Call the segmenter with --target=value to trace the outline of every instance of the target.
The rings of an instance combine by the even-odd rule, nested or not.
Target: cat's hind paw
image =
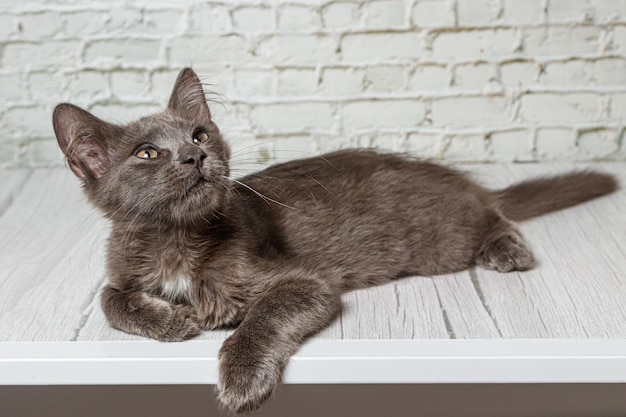
[[[535,264],[535,259],[533,254],[521,236],[516,233],[512,232],[497,239],[487,243],[482,249],[478,255],[476,263],[483,268],[495,270],[501,272],[508,272],[516,270],[523,271],[531,269]]]

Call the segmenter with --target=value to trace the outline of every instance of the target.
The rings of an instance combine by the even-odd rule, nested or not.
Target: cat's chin
[[[213,219],[218,215],[220,208],[225,200],[228,189],[220,178],[206,178],[203,176],[190,184],[183,197],[172,202],[170,206],[171,220],[178,224],[184,224],[202,222]]]

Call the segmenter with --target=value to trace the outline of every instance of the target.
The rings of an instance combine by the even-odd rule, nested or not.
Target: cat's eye
[[[158,158],[159,154],[157,150],[151,147],[142,147],[135,152],[135,156],[138,158],[148,160]]]
[[[209,138],[208,134],[206,132],[202,131],[196,131],[193,135],[192,139],[195,144],[200,144],[206,142]]]

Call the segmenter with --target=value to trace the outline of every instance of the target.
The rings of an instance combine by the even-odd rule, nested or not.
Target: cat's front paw
[[[137,322],[143,324],[143,329],[147,336],[158,340],[171,342],[187,340],[198,335],[201,331],[196,318],[195,310],[188,306],[170,304],[169,302],[143,294],[137,294],[139,296],[129,301],[127,308],[131,310],[131,314],[139,316]]]
[[[234,335],[225,341],[220,351],[220,376],[218,384],[218,398],[223,405],[233,412],[238,413],[253,411],[259,409],[262,403],[270,397],[280,380],[281,369],[277,362],[271,358],[271,355],[264,356],[259,350],[259,346],[240,339]]]

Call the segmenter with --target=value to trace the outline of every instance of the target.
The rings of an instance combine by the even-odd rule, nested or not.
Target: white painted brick
[[[274,12],[271,8],[251,6],[249,7],[242,7],[237,9],[232,12],[232,17],[234,26],[238,31],[263,32],[274,30],[273,29],[275,25]]]
[[[336,47],[334,40],[330,37],[325,36],[307,35],[281,35],[273,36],[262,41],[259,45],[256,51],[259,58],[266,62],[271,62],[283,65],[292,64],[296,63],[300,65],[305,64],[314,64],[318,62],[325,62],[334,60]]]
[[[510,117],[508,107],[505,99],[501,97],[450,97],[433,100],[431,107],[431,114],[433,125],[437,126],[460,127],[472,127],[502,124],[508,121]]]
[[[4,46],[1,63],[2,68],[17,68],[22,69],[30,67],[35,68],[43,68],[47,69],[51,66],[55,66],[65,62],[70,62],[74,65],[78,60],[80,45],[79,41],[50,41],[45,43],[37,44],[21,42],[10,43]]]
[[[110,80],[111,91],[114,96],[119,99],[138,99],[145,98],[150,93],[150,86],[148,73],[141,71],[116,71],[111,73]]]
[[[541,159],[557,159],[560,157],[567,157],[575,154],[576,150],[576,135],[573,129],[565,128],[543,128],[538,130],[536,138],[536,147],[537,153]]]
[[[98,104],[91,107],[88,110],[94,114],[95,116],[112,123],[121,124],[125,124],[138,119],[142,117],[150,115],[163,110],[161,106],[145,104],[129,103],[122,104]]]
[[[16,25],[14,17],[9,15],[0,15],[0,39],[7,39],[11,34],[15,32],[16,28]]]
[[[599,108],[599,95],[591,93],[572,93],[568,94],[550,93],[532,93],[524,95],[521,99],[521,116],[524,121],[533,123],[558,124],[566,124],[592,122],[596,120]]]
[[[379,100],[375,101],[362,101],[346,103],[343,108],[343,115],[344,127],[349,130],[371,128],[391,127],[399,129],[404,128],[413,128],[420,124],[423,120],[425,115],[425,107],[423,103],[416,100]]]
[[[598,60],[593,62],[592,69],[593,78],[598,85],[611,85],[622,86],[626,85],[626,59],[622,58],[610,58]]]
[[[185,28],[185,18],[183,10],[169,9],[164,10],[148,10],[144,11],[144,19],[141,32],[148,34],[166,34],[171,35],[180,33]],[[207,25],[210,25],[213,29],[217,25],[222,25],[223,23],[220,15],[220,20],[213,20],[208,22]]]
[[[544,13],[543,0],[503,0],[503,11],[501,21],[505,24],[515,25],[522,24],[534,24],[539,23],[544,20]]]
[[[317,133],[318,134],[313,135],[314,141],[313,148],[316,153],[324,153],[331,152],[342,149],[346,149],[351,147],[351,139],[354,135],[353,133],[349,135],[344,134],[338,135],[321,134]]]
[[[536,83],[539,76],[539,65],[533,62],[517,61],[504,64],[500,68],[501,74],[501,81],[504,86],[527,86]]]
[[[405,151],[412,155],[421,158],[431,158],[440,157],[443,150],[443,139],[441,134],[416,132],[409,134],[404,146]]]
[[[276,138],[273,142],[273,156],[279,161],[287,161],[295,159],[300,159],[315,156],[314,150],[315,142],[311,135],[307,134],[308,135],[287,135]]]
[[[626,18],[626,0],[590,0],[595,8],[595,15],[597,21],[601,22],[624,21]]]
[[[64,95],[69,94],[64,88],[64,80],[63,75],[57,73],[51,74],[47,72],[31,72],[28,77],[28,82],[30,86],[30,94],[32,99],[39,102],[50,103],[56,104],[57,103],[64,100]]]
[[[361,14],[360,5],[355,3],[341,2],[336,3],[331,3],[323,7],[322,12],[322,24],[325,28],[332,29],[344,29],[347,27],[356,27],[361,18]]]
[[[18,20],[19,24],[19,37],[29,39],[35,39],[48,37],[52,36],[61,29],[62,23],[60,16],[57,12],[44,12],[40,13],[26,14],[19,16]]]
[[[607,129],[596,129],[598,130],[584,131],[580,132],[578,138],[578,145],[579,151],[585,158],[592,159],[600,159],[605,158],[614,154],[618,151],[619,145],[614,131]]]
[[[613,29],[613,43],[612,47],[617,51],[622,53],[626,53],[626,26],[615,26]]]
[[[65,163],[65,159],[56,141],[52,140],[35,140],[28,143],[23,153],[24,162],[31,166],[59,166]]]
[[[160,42],[153,40],[125,39],[118,39],[114,40],[101,40],[89,42],[86,46],[84,56],[87,63],[93,65],[108,64],[122,64],[126,65],[130,64],[143,65],[150,62],[155,63],[160,59]]]
[[[378,65],[376,66],[368,66],[365,70],[365,84],[368,91],[383,92],[397,92],[405,90],[407,81],[407,71],[405,67],[399,66]]]
[[[588,0],[550,0],[548,3],[547,14],[549,21],[586,21],[592,19],[595,15],[595,10]]]
[[[625,124],[626,120],[626,93],[615,93],[611,95],[610,110],[610,119],[619,121]]]
[[[584,27],[556,26],[557,27],[539,28],[529,28],[524,30],[524,51],[527,55],[536,56],[559,56],[575,54],[599,52],[599,41],[601,30],[599,27]]]
[[[386,33],[348,34],[342,39],[341,46],[342,59],[345,61],[374,61],[396,59],[410,59],[419,58],[423,53],[419,34],[409,32],[396,34]]]
[[[454,32],[441,32],[435,39],[433,43],[433,56],[439,58],[448,58],[452,59],[467,58],[481,59],[486,57],[511,54],[515,51],[518,41],[514,30],[508,29],[490,29],[486,30],[481,30]]]
[[[268,104],[252,108],[251,117],[253,125],[262,132],[290,132],[327,131],[331,130],[333,123],[334,106],[326,103],[288,103],[284,104]]]
[[[290,68],[279,71],[276,87],[276,90],[279,95],[310,95],[315,93],[318,89],[318,77],[315,69],[309,68]]]
[[[242,7],[233,11],[232,13],[233,17],[233,24],[236,29],[243,32],[247,31],[254,32],[268,32],[274,29],[274,12],[271,8],[251,6],[249,7]]]
[[[189,29],[190,33],[210,34],[223,33],[231,30],[230,12],[226,6],[207,3],[198,3],[193,5],[190,11],[190,25]]]
[[[151,89],[150,93],[153,98],[158,100],[161,105],[165,106],[168,102],[171,91],[179,71],[180,70],[160,70],[156,71],[151,74]],[[198,74],[201,78],[202,75]]]
[[[361,135],[357,134],[353,136],[356,137],[357,141],[351,143],[351,148],[361,148],[369,146],[372,148],[380,150],[384,152],[387,151],[397,151],[398,149],[402,149],[406,140],[406,134],[398,131],[394,132],[384,132],[376,131]]]
[[[108,15],[106,21],[106,31],[110,34],[114,34],[118,35],[123,34],[131,34],[135,32],[137,28],[142,28],[142,14],[140,9],[131,9],[123,7],[113,7],[108,11]]]
[[[230,164],[231,172],[234,177],[238,177],[258,171],[260,167],[259,164],[265,158],[261,155],[273,151],[274,144],[282,138],[273,137],[269,138],[267,136],[260,138],[254,134],[249,132],[240,132],[233,136],[227,135],[226,139],[230,146],[231,150],[231,155]]]
[[[238,35],[227,35],[221,36],[207,35],[199,37],[182,37],[176,38],[169,44],[169,59],[170,63],[178,66],[193,65],[214,64],[217,62],[243,62],[249,60],[251,56],[244,38]]]
[[[305,32],[316,31],[321,27],[321,18],[317,10],[302,6],[294,6],[287,5],[279,7],[278,11],[278,29],[292,32],[307,31]]]
[[[8,101],[19,101],[25,98],[26,94],[25,88],[23,84],[21,74],[0,74],[0,89],[1,93],[0,98],[0,103]]]
[[[376,0],[374,1],[364,3],[365,9],[365,26],[370,29],[397,29],[405,26],[406,14],[406,6],[404,1],[398,0],[384,0],[380,1]]]
[[[453,3],[437,0],[435,1],[420,1],[414,5],[412,13],[412,23],[418,27],[453,27],[455,23]]]
[[[341,149],[358,148],[380,148],[380,142],[384,142],[386,143],[393,142],[393,138],[386,137],[384,140],[377,139],[377,135],[384,136],[389,136],[380,132],[375,133],[367,132],[363,133],[359,132],[360,133],[351,133],[342,138],[340,141],[331,140],[327,142],[333,147],[325,148],[322,143],[322,148],[328,151]],[[382,148],[384,148],[383,144]]]
[[[465,64],[457,66],[455,70],[454,86],[460,89],[475,90],[481,90],[495,77],[492,65],[483,63],[478,63],[476,64]]]
[[[102,32],[103,28],[108,20],[108,16],[102,12],[94,11],[68,11],[62,13],[62,19],[64,23],[64,31],[67,36],[78,36],[93,35]]]
[[[234,92],[236,96],[245,98],[261,96],[268,97],[274,95],[274,76],[273,72],[265,70],[247,69],[236,69],[233,79],[234,85]]]
[[[55,103],[66,100],[123,122],[161,109],[167,102],[174,81],[181,66],[192,65],[209,90],[225,96],[210,96],[225,105],[209,103],[214,117],[227,137],[270,143],[255,150],[255,159],[267,165],[289,148],[302,152],[327,150],[350,146],[372,146],[461,161],[500,160],[626,158],[626,148],[615,150],[626,130],[626,58],[626,0],[272,0],[152,2],[130,0],[111,7],[108,3],[43,1],[27,3],[9,0],[0,16],[0,126],[5,138],[0,140],[0,166],[43,166],[59,164],[49,116]]]
[[[50,119],[51,109],[44,106],[30,106],[28,107],[14,107],[10,108],[4,113],[0,119],[0,124],[3,134],[3,140],[7,139],[4,135],[24,137],[43,137],[52,135],[52,127]]]
[[[532,152],[532,139],[531,132],[525,129],[505,131],[494,132],[490,136],[490,145],[491,153],[496,160],[507,161],[527,161],[533,159]]]
[[[109,97],[109,90],[107,77],[104,73],[92,71],[85,71],[76,73],[69,77],[69,82],[68,89],[71,93],[71,100],[83,103],[88,103],[92,101]]]
[[[348,68],[326,68],[322,73],[320,88],[324,94],[333,96],[338,95],[354,95],[362,92],[364,88],[364,72],[362,69]]]
[[[442,156],[448,160],[462,162],[469,161],[473,161],[484,156],[486,152],[486,144],[484,136],[480,135],[459,135],[447,138],[447,146],[445,146]]]
[[[588,85],[590,82],[586,67],[586,62],[581,60],[573,60],[571,61],[550,63],[545,66],[543,72],[540,77],[540,83],[547,85],[570,86],[581,86]]]
[[[443,91],[449,87],[451,78],[451,74],[447,67],[431,65],[419,65],[409,79],[409,89],[416,91]]]
[[[6,141],[0,141],[0,169],[11,168],[19,165],[20,156],[19,153],[20,148],[19,143],[12,142]]]
[[[213,120],[215,121],[220,128],[223,134],[227,137],[238,137],[242,132],[245,133],[249,132],[253,129],[251,123],[251,105],[244,103],[229,103],[223,106],[217,105],[210,105]]]
[[[457,10],[458,22],[460,26],[481,26],[493,24],[499,14],[500,6],[498,0],[458,0]]]

